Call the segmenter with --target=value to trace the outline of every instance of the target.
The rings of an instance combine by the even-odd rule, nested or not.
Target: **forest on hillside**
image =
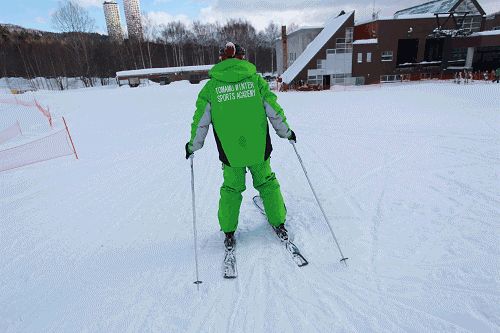
[[[114,77],[117,71],[135,69],[213,64],[217,62],[219,49],[228,41],[233,41],[245,47],[248,60],[255,64],[260,72],[274,71],[276,67],[274,44],[279,35],[279,26],[271,22],[263,31],[259,31],[248,21],[238,19],[231,19],[224,23],[204,23],[196,21],[189,26],[179,21],[160,26],[144,18],[143,23],[144,36],[143,40],[126,39],[122,42],[114,41],[107,36],[94,33],[94,23],[85,9],[70,1],[63,2],[54,14],[69,9],[64,6],[78,6],[70,11],[74,17],[64,16],[65,21],[53,19],[54,25],[59,33],[37,31],[6,25],[0,25],[0,77],[21,77],[29,79],[39,77],[61,80],[68,77],[79,77],[86,86],[93,86],[97,80]]]

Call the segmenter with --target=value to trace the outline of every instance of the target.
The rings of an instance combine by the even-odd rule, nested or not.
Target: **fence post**
[[[22,129],[18,120],[17,119],[17,124],[19,131],[21,135],[22,136],[23,136]]]
[[[66,118],[62,117],[65,127],[66,130],[70,140],[73,150],[74,153],[77,160],[79,159],[74,144],[70,133],[65,119]]]

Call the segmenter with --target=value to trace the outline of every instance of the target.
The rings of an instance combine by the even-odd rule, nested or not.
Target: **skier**
[[[496,82],[496,83],[500,83],[500,67],[498,67],[495,72]]]
[[[245,175],[248,168],[252,175],[254,187],[258,190],[263,202],[268,221],[282,240],[289,240],[285,225],[286,209],[278,181],[270,166],[270,156],[272,149],[267,118],[270,121],[278,136],[296,142],[296,137],[287,122],[282,108],[277,102],[277,96],[271,92],[268,84],[256,71],[256,67],[245,59],[245,48],[228,41],[225,47],[220,49],[219,58],[220,62],[213,67],[209,73],[210,79],[202,89],[198,96],[195,113],[191,127],[191,138],[185,146],[186,159],[202,147],[211,124],[222,164],[224,182],[220,190],[220,198],[218,212],[218,218],[221,230],[225,233],[224,243],[227,251],[233,251],[235,244],[234,234],[237,228],[240,208],[242,200],[242,193],[245,189]]]

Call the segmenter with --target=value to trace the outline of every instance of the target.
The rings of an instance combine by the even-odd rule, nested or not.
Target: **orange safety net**
[[[50,135],[22,145],[4,150],[0,152],[0,172],[13,169],[24,166],[65,156],[73,155],[75,153],[69,140],[67,130],[63,129]]]
[[[22,135],[21,129],[18,121],[16,123],[5,129],[1,131],[0,132],[0,144],[2,144],[18,136]]]

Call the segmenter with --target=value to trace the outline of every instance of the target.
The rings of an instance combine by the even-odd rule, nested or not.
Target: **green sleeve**
[[[211,117],[210,88],[210,81],[206,83],[206,84],[199,93],[196,104],[196,109],[191,127],[191,135],[188,148],[192,152],[197,151],[203,147],[206,136],[208,132],[211,121]]]
[[[291,135],[291,130],[286,120],[286,117],[282,108],[277,101],[277,96],[270,90],[268,82],[266,81],[259,75],[258,82],[260,93],[263,99],[263,103],[266,111],[266,114],[270,121],[278,136],[282,138],[289,138]]]

